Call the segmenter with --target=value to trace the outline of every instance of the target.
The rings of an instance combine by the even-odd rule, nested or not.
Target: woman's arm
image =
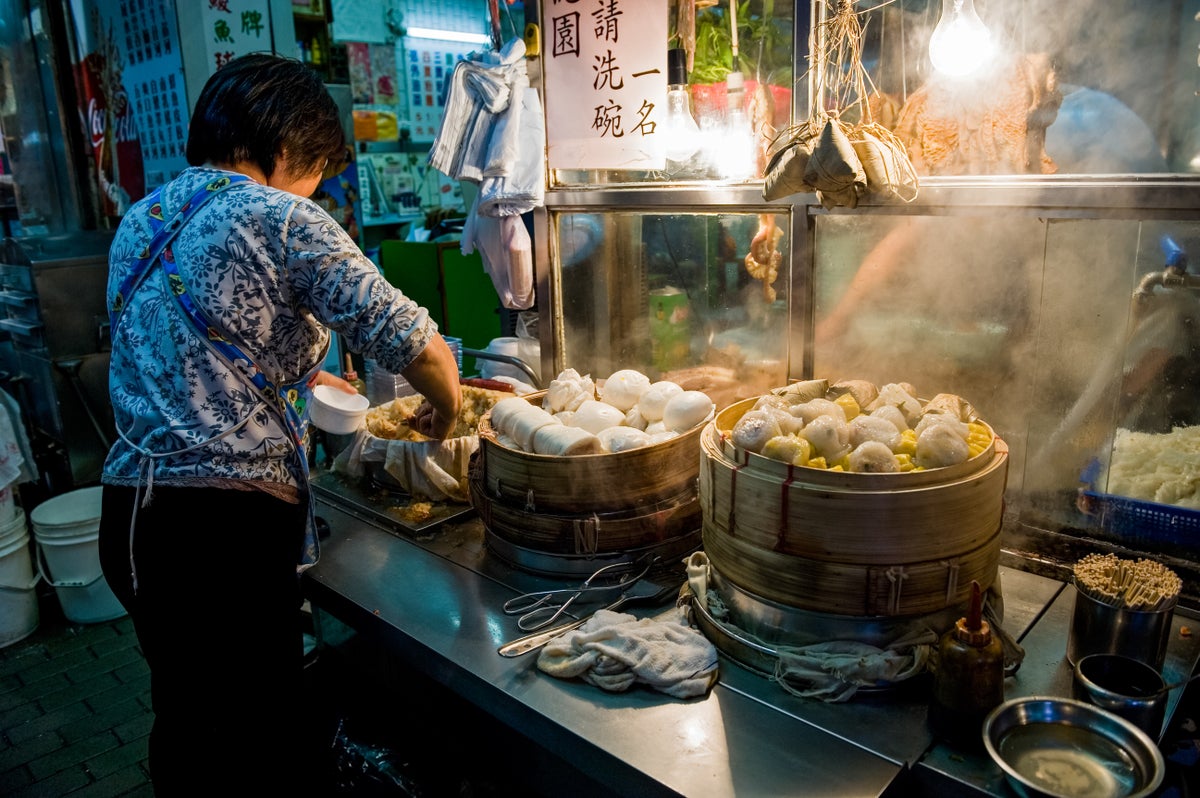
[[[454,430],[461,406],[462,394],[460,387],[457,359],[441,335],[435,335],[428,343],[423,350],[402,373],[405,378],[425,399],[410,421],[410,426],[418,432],[431,438],[444,439]]]

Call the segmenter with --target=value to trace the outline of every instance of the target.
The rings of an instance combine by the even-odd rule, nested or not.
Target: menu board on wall
[[[119,5],[126,54],[125,83],[137,125],[145,170],[146,188],[150,190],[172,178],[187,166],[185,150],[189,117],[189,110],[182,72],[182,61],[175,15],[169,7],[157,4],[120,0]]]
[[[419,143],[432,143],[440,125],[448,81],[453,73],[456,64],[478,49],[478,45],[406,37],[403,49],[408,90],[405,101],[412,140]]]
[[[667,0],[543,0],[543,61],[547,115],[548,164],[551,169],[660,169],[666,166],[662,148],[655,139],[665,132],[666,92]]]

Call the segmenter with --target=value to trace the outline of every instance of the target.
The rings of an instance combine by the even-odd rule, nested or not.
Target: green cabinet
[[[458,242],[433,243],[387,240],[381,243],[380,256],[381,268],[386,279],[412,299],[428,309],[444,335],[460,338],[465,348],[484,350],[491,340],[502,335],[499,297],[478,253],[463,255]],[[463,356],[463,375],[471,375],[477,372],[475,359]]]

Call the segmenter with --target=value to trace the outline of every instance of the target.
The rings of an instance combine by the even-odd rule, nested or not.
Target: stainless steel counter
[[[831,704],[794,697],[768,678],[722,655],[719,684],[704,699],[678,700],[644,688],[613,694],[583,683],[552,678],[536,669],[535,654],[516,659],[501,658],[495,649],[522,633],[501,606],[516,594],[545,587],[574,586],[579,580],[555,580],[518,571],[488,553],[484,525],[467,515],[417,533],[402,529],[335,490],[320,490],[319,514],[331,527],[319,563],[304,574],[305,593],[313,605],[361,633],[375,637],[398,658],[591,775],[616,794],[709,796],[804,795],[879,795],[915,787],[944,794],[1009,796],[1000,771],[982,753],[962,750],[934,741],[926,724],[928,682],[920,678],[894,690],[859,695],[849,703]],[[1014,569],[1003,568],[1004,628],[1020,641],[1027,654],[1018,673],[1006,681],[1006,696],[1070,693],[1071,677],[1064,650],[1075,596],[1063,583]],[[1181,636],[1180,626],[1197,622],[1177,610],[1164,673],[1169,681],[1190,673],[1200,651],[1200,636]],[[1178,689],[1167,710],[1170,715],[1178,701]]]

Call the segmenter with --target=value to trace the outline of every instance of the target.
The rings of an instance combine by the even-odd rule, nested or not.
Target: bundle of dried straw
[[[1159,563],[1146,559],[1124,560],[1112,554],[1089,554],[1075,564],[1074,578],[1077,589],[1094,599],[1110,606],[1123,606],[1131,610],[1152,612],[1166,610],[1175,606],[1182,586],[1181,580],[1173,571]]]

